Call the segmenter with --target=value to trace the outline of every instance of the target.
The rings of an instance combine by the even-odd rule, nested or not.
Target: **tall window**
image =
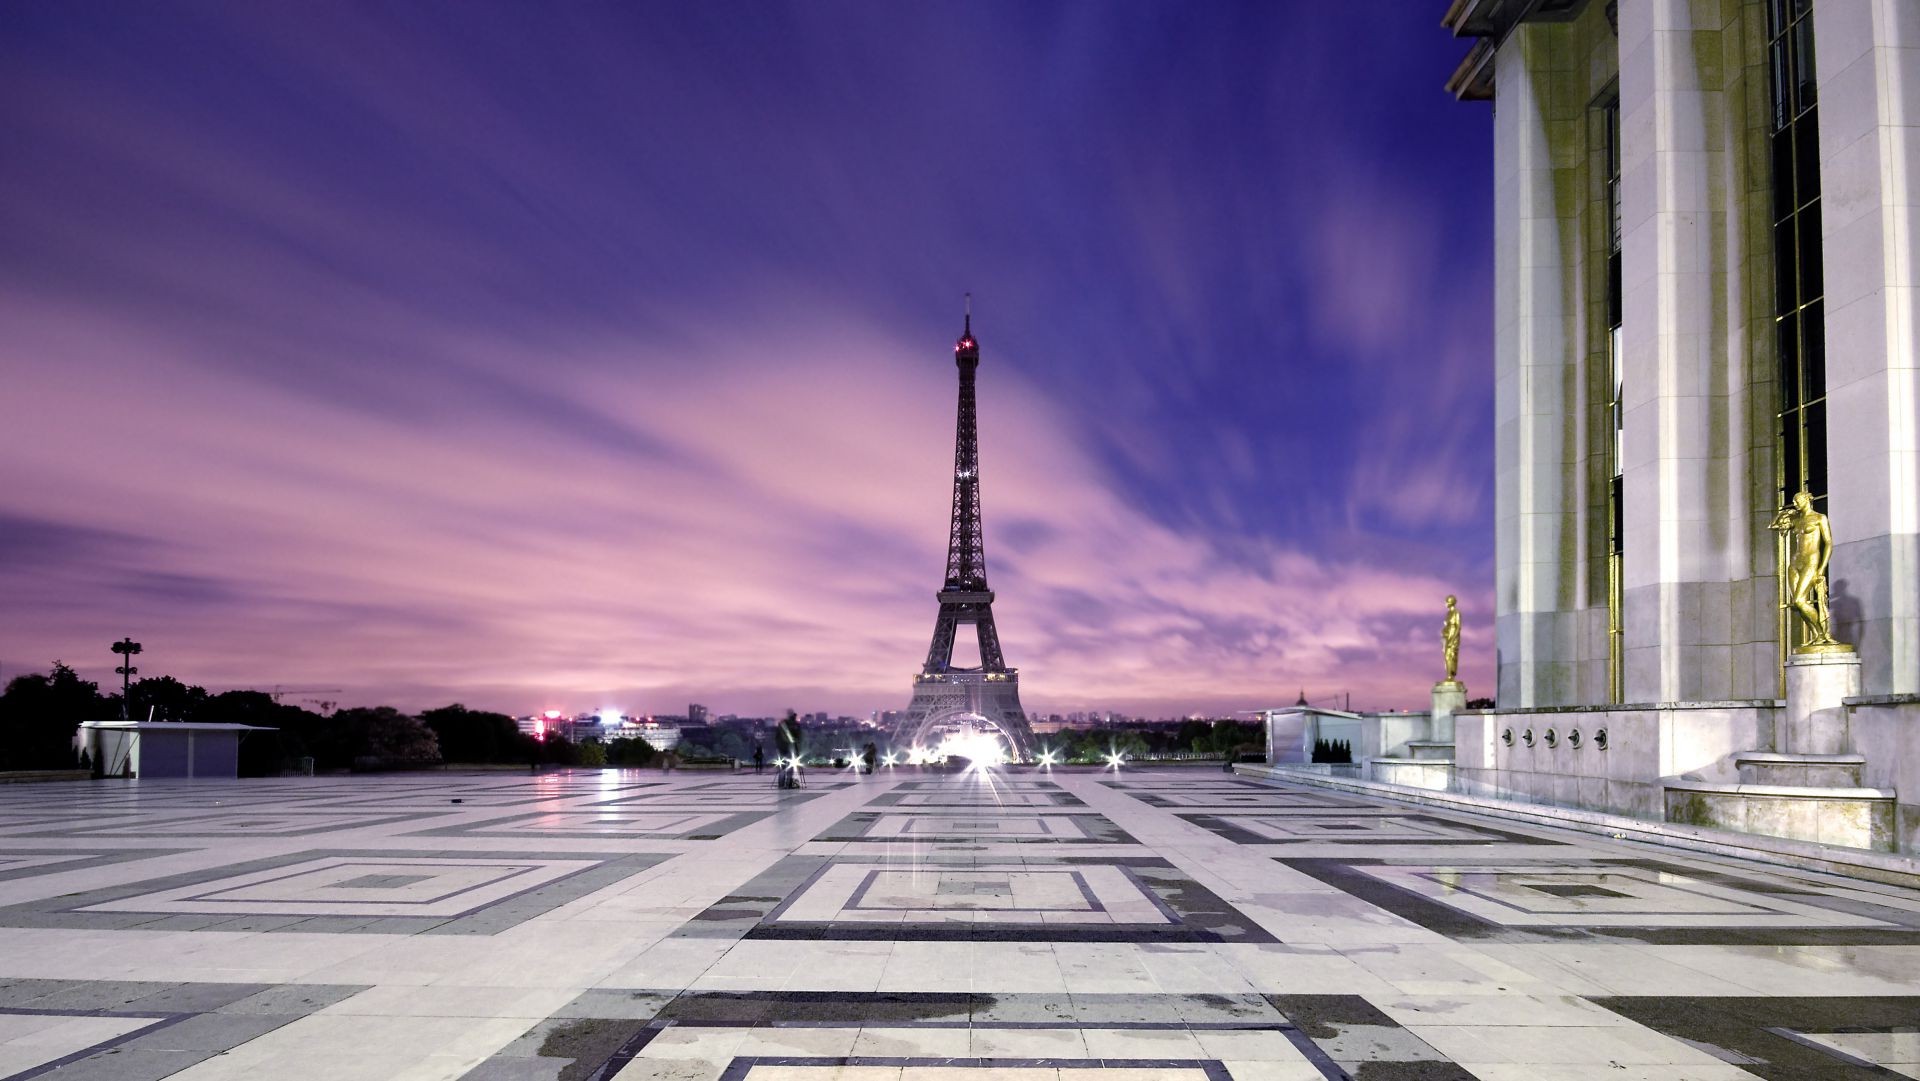
[[[1604,169],[1608,239],[1606,320],[1608,330],[1607,349],[1609,374],[1607,422],[1609,426],[1608,559],[1608,673],[1610,701],[1617,702],[1624,700],[1624,645],[1622,595],[1624,433],[1622,328],[1623,320],[1620,113],[1617,97],[1602,107],[1604,132]]]
[[[1783,501],[1805,486],[1818,509],[1825,512],[1828,491],[1820,186],[1813,32],[1810,0],[1768,0],[1772,163],[1779,399],[1776,480]]]

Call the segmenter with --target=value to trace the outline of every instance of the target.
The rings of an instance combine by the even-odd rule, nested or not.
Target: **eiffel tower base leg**
[[[897,733],[911,746],[930,750],[938,746],[944,731],[985,721],[997,729],[1006,742],[1009,761],[1029,761],[1033,756],[1034,737],[1019,700],[1017,675],[1010,673],[954,672],[917,677],[913,698]]]

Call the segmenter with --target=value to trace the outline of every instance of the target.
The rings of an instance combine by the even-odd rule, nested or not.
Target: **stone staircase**
[[[1795,655],[1789,662],[1786,707],[1773,742],[1787,751],[1756,750],[1732,756],[1737,780],[1730,783],[1691,776],[1662,777],[1666,821],[1885,852],[1897,850],[1897,793],[1861,785],[1866,756],[1844,751],[1850,742],[1842,699],[1859,691],[1859,662],[1856,654]]]

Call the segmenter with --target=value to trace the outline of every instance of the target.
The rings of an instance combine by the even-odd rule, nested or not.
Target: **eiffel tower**
[[[983,541],[975,394],[980,349],[970,330],[970,296],[964,330],[955,347],[959,384],[954,480],[947,564],[931,646],[922,670],[914,676],[914,695],[899,730],[914,747],[933,750],[949,735],[993,733],[1003,740],[1010,761],[1028,759],[1034,738],[1018,697],[1018,670],[1005,664],[992,613],[993,593],[987,583]],[[977,636],[981,663],[978,668],[956,668],[951,661],[957,632],[962,625],[971,625]]]

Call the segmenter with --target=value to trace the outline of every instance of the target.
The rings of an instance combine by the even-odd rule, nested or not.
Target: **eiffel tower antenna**
[[[992,611],[993,593],[988,584],[985,564],[975,387],[981,352],[970,328],[971,293],[967,293],[962,336],[954,343],[959,382],[948,557],[932,641],[922,669],[915,677],[914,695],[901,730],[917,748],[932,750],[948,736],[990,733],[1001,739],[1011,760],[1028,758],[1033,736],[1018,697],[1018,670],[1005,664]],[[978,668],[957,668],[952,664],[955,639],[961,626],[971,626],[978,640],[980,663]]]

